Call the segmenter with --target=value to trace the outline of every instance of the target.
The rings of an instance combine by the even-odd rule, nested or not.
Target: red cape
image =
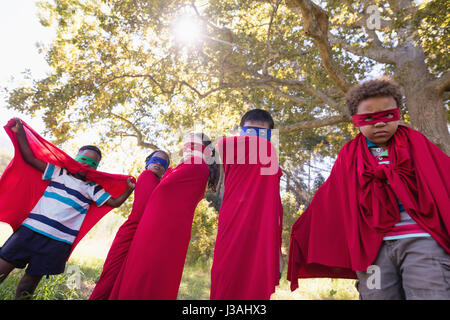
[[[278,284],[279,280],[279,259],[281,244],[282,220],[283,212],[280,195],[280,178],[282,174],[277,161],[276,152],[271,143],[264,138],[243,136],[225,138],[219,141],[218,148],[224,164],[225,180],[223,202],[219,212],[218,231],[214,252],[214,258],[211,273],[211,291],[210,298],[214,300],[268,300]],[[268,155],[269,163],[259,156],[261,148],[263,155]],[[261,170],[273,167],[266,176]]]
[[[106,300],[108,299],[116,279],[125,260],[136,230],[148,201],[153,191],[160,181],[156,175],[151,170],[146,170],[138,177],[134,195],[134,200],[132,210],[126,222],[119,228],[105,261],[102,273],[89,299],[90,300]]]
[[[168,170],[150,197],[137,229],[124,264],[117,279],[110,296],[110,300],[175,300],[177,296],[191,234],[194,212],[198,203],[204,195],[209,174],[209,168],[203,160],[201,164],[190,164],[182,163],[175,168]]]
[[[0,221],[10,224],[14,231],[19,227],[28,216],[30,212],[43,194],[49,183],[49,181],[42,180],[42,172],[36,169],[25,162],[21,154],[18,144],[16,135],[11,129],[12,124],[16,121],[12,118],[4,127],[13,144],[15,149],[15,153],[13,158],[4,172],[0,179]],[[30,146],[36,158],[66,169],[72,173],[83,172],[87,172],[87,180],[100,184],[106,191],[114,197],[117,197],[126,190],[126,181],[129,176],[106,173],[87,168],[83,166],[64,152],[40,136],[30,127],[26,123],[22,121],[25,132]],[[80,230],[72,246],[72,251],[79,242],[92,227],[106,214],[114,208],[106,205],[99,207],[95,205],[91,205],[87,213]]]
[[[308,207],[292,227],[287,278],[291,281],[291,291],[298,287],[298,278],[322,277],[343,278],[356,278],[355,271],[366,271],[376,258],[384,233],[390,230],[400,219],[397,201],[397,197],[409,215],[439,243],[446,251],[450,253],[450,202],[449,198],[450,174],[450,162],[448,157],[419,132],[404,126],[399,126],[388,146],[390,165],[378,165],[377,161],[367,148],[366,139],[361,133],[343,147],[338,156],[329,177],[319,189]]]

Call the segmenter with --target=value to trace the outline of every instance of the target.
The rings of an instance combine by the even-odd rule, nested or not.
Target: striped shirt
[[[395,240],[404,238],[417,237],[430,237],[432,236],[428,233],[413,220],[405,210],[400,201],[398,201],[401,219],[398,223],[394,225],[392,229],[384,235],[383,240]],[[379,165],[384,164],[389,164],[390,162],[388,158],[388,149],[384,150],[377,145],[366,138],[367,145],[372,154],[377,158]]]
[[[50,182],[43,195],[35,206],[31,211],[27,219],[24,220],[23,225],[37,232],[53,239],[72,244],[76,237],[80,229],[86,214],[93,200],[98,207],[104,204],[111,196],[99,185],[94,183],[81,180],[76,178],[65,169],[48,163],[42,179]]]

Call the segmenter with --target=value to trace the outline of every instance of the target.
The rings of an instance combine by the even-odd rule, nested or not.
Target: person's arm
[[[47,163],[41,160],[36,158],[34,154],[29,145],[21,120],[15,117],[16,125],[10,129],[16,133],[17,138],[20,151],[24,161],[38,170],[42,172],[45,172],[47,165]]]
[[[107,205],[115,208],[120,207],[131,194],[136,186],[135,183],[131,182],[132,177],[131,179],[131,177],[127,179],[127,187],[125,191],[121,195],[116,198],[110,197],[105,204]]]

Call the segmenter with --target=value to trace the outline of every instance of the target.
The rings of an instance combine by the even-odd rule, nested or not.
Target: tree
[[[282,240],[283,265],[287,265],[291,231],[292,231],[292,225],[298,220],[299,216],[303,213],[306,206],[304,205],[300,205],[296,200],[295,196],[288,192],[282,196],[283,214]]]
[[[444,93],[450,90],[450,78],[448,54],[449,43],[448,30],[449,4],[443,1],[428,1],[416,7],[414,1],[402,0],[378,1],[373,2],[366,0],[359,3],[352,1],[332,1],[328,3],[329,13],[311,1],[299,0],[288,0],[288,6],[302,15],[305,33],[311,37],[320,53],[322,64],[329,76],[340,90],[346,92],[349,87],[349,83],[341,72],[333,57],[332,45],[360,57],[365,57],[385,65],[403,87],[406,100],[406,106],[412,126],[425,134],[448,154],[450,153],[450,139],[443,101]],[[333,18],[329,19],[330,14]]]
[[[191,233],[192,235],[190,242],[188,253],[186,259],[189,264],[200,261],[206,263],[211,263],[213,255],[214,248],[217,232],[217,212],[206,199],[202,199],[195,210]]]
[[[157,141],[172,142],[173,133],[183,128],[190,128],[195,120],[201,119],[206,130],[222,133],[237,123],[243,111],[255,107],[263,107],[273,113],[281,133],[282,160],[296,156],[303,132],[324,135],[330,143],[320,145],[321,151],[334,154],[356,131],[349,125],[350,117],[344,103],[344,95],[351,85],[366,77],[376,68],[382,68],[385,73],[390,74],[402,85],[406,102],[404,112],[412,127],[421,131],[446,152],[450,154],[450,143],[446,113],[450,80],[448,69],[448,20],[449,4],[444,1],[426,1],[418,5],[406,0],[372,1],[325,1],[297,0],[237,1],[225,0],[206,2],[201,1],[113,0],[56,0],[40,2],[40,23],[57,28],[57,37],[46,53],[46,58],[53,71],[48,77],[10,91],[8,102],[10,108],[31,113],[43,109],[46,126],[60,142],[75,134],[79,127],[101,123],[106,125],[105,137],[134,136],[141,147],[156,148]],[[183,15],[192,17],[201,28],[201,41],[195,44],[180,44],[173,35],[174,24]]]

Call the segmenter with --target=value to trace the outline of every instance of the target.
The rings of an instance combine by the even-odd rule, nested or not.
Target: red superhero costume
[[[203,198],[209,175],[209,168],[202,158],[192,163],[183,162],[174,169],[169,169],[153,192],[148,202],[137,229],[124,264],[116,281],[110,296],[110,300],[176,300],[181,279],[190,238],[194,212],[199,201]]]
[[[388,146],[388,151],[390,164],[379,165],[367,147],[366,139],[361,133],[343,147],[338,156],[329,177],[319,189],[308,207],[293,226],[291,236],[288,272],[288,278],[291,282],[291,291],[298,287],[298,278],[322,277],[345,278],[356,278],[355,271],[366,271],[375,259],[381,245],[384,233],[390,230],[400,219],[398,199],[408,214],[448,252],[450,252],[450,202],[449,198],[450,170],[450,158],[419,132],[404,126],[399,126]]]
[[[151,170],[146,170],[138,177],[134,193],[134,200],[132,210],[127,220],[119,229],[109,251],[103,267],[102,273],[89,299],[92,300],[106,300],[108,299],[116,279],[126,258],[130,246],[147,203],[153,191],[159,183],[159,179]]]
[[[218,148],[223,162],[225,177],[224,193],[222,205],[219,213],[218,232],[214,252],[214,258],[211,273],[211,299],[220,300],[269,299],[279,281],[279,261],[281,244],[282,218],[283,214],[280,195],[280,181],[281,173],[274,148],[270,142],[264,138],[253,136],[226,137],[218,142]]]

